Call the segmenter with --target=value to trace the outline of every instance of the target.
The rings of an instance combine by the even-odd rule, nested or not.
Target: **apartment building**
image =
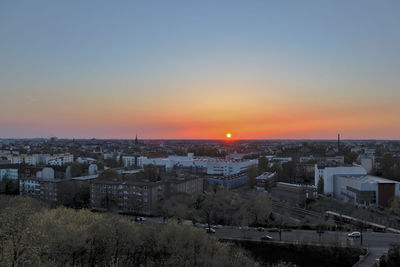
[[[124,213],[155,215],[159,209],[160,201],[176,193],[183,192],[193,195],[203,193],[203,179],[199,177],[195,178],[180,178],[166,178],[161,181],[151,182],[143,180],[119,180],[115,179],[105,180],[98,179],[91,182],[90,189],[91,207],[100,210],[111,210]]]
[[[67,190],[72,183],[72,179],[54,179],[34,177],[30,177],[28,178],[21,178],[19,181],[19,188],[21,196],[27,196],[35,198],[51,206],[56,206],[64,203],[73,196],[73,192]]]
[[[90,186],[90,199],[92,208],[100,210],[111,210],[120,212],[144,214],[149,215],[156,213],[159,201],[163,199],[164,195],[164,183],[160,181],[156,182],[125,181],[119,180],[94,180]]]

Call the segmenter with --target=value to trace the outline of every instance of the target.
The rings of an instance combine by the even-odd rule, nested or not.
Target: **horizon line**
[[[314,138],[268,138],[270,139],[253,138],[245,139],[247,138],[237,139],[231,139],[221,138],[217,139],[207,138],[138,138],[138,140],[151,141],[223,141],[227,142],[240,141],[333,141],[337,142],[338,139]],[[135,141],[135,138],[98,138],[94,137],[90,138],[85,138],[63,137],[59,137],[53,136],[55,137],[25,137],[21,138],[9,137],[0,137],[0,140],[7,140],[11,139],[18,140],[44,139],[56,138],[60,140],[94,140],[92,139],[99,140],[130,140]],[[342,139],[341,137],[340,141],[400,141],[400,139],[378,139],[374,138],[360,139],[348,138],[350,139]]]

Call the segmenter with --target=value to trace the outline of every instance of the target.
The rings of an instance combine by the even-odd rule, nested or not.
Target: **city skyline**
[[[228,132],[232,134],[232,139],[334,139],[339,131],[345,139],[400,139],[400,79],[398,74],[400,69],[400,3],[395,1],[380,3],[373,1],[298,2],[232,1],[189,3],[181,1],[161,2],[87,1],[83,2],[41,1],[3,1],[0,5],[0,35],[2,39],[0,53],[0,138],[24,138],[37,137],[134,139],[136,132],[141,139],[225,139]]]

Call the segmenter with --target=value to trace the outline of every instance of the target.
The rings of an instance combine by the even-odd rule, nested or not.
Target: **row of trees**
[[[276,172],[279,181],[293,183],[313,183],[314,177],[313,173],[307,171],[305,167],[299,164],[295,161],[291,161],[284,163],[281,165],[277,163],[271,165],[268,159],[262,156],[258,160],[258,164],[248,168],[248,178],[247,183],[252,189],[256,183],[256,177],[261,174],[265,172]]]
[[[380,176],[391,179],[395,180],[400,181],[400,158],[395,157],[394,158],[392,154],[388,153],[381,157],[383,158],[377,160],[380,164],[380,168],[374,170],[374,174]]]
[[[28,198],[17,197],[7,198],[2,197],[0,204],[0,266],[7,266],[168,266],[253,266],[257,264],[241,250],[234,246],[221,243],[201,230],[190,226],[180,225],[172,222],[164,226],[149,226],[139,225],[117,215],[93,213],[87,210],[76,210],[65,208],[60,208],[49,210],[40,206],[38,202]]]
[[[237,194],[226,190],[222,187],[217,187],[212,190],[196,197],[183,193],[177,194],[165,200],[162,204],[161,211],[164,218],[174,218],[179,220],[188,219],[199,222],[205,223],[209,225],[213,224],[254,226],[267,224],[271,214],[272,206],[270,198],[263,192],[258,193],[254,198],[248,200],[241,197]]]

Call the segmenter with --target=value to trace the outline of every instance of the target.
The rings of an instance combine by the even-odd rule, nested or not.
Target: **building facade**
[[[333,167],[329,167],[319,168],[317,164],[315,166],[315,171],[314,175],[315,175],[314,185],[317,186],[320,179],[322,179],[324,184],[323,193],[328,194],[333,194],[334,192],[334,176],[337,175],[366,175],[367,173],[365,169],[360,166],[355,166]]]
[[[7,179],[16,180],[18,179],[18,169],[8,168],[4,169],[0,169],[0,181],[2,181],[4,177],[7,177]]]
[[[395,196],[400,196],[400,182],[368,175],[366,170],[360,166],[344,167],[332,167],[319,169],[316,164],[315,169],[315,186],[318,186],[319,179],[322,179],[324,183],[324,193],[333,195],[335,198],[362,205],[377,205],[386,207],[390,207],[391,203]]]
[[[307,185],[299,184],[293,184],[281,182],[277,182],[276,187],[271,190],[273,198],[300,206],[305,205],[307,199],[314,199],[317,195],[317,191],[316,186]]]
[[[165,187],[163,182],[148,182],[126,181],[104,180],[94,180],[90,186],[90,200],[92,208],[100,210],[109,210],[127,213],[152,215],[157,212],[159,201],[163,199]]]
[[[198,158],[194,157],[193,153],[190,153],[186,156],[170,156],[166,158],[154,158],[140,157],[137,159],[138,163],[138,166],[142,167],[145,165],[151,164],[159,166],[163,166],[167,171],[171,170],[175,167],[192,168],[204,169],[206,174],[213,175],[217,175],[228,176],[237,174],[245,172],[249,166],[257,164],[259,162],[256,160],[232,160],[209,158]]]
[[[335,175],[334,180],[334,197],[346,201],[364,205],[377,205],[385,207],[390,207],[395,196],[400,196],[400,182],[395,181],[368,175]]]
[[[247,174],[242,174],[242,175],[222,176],[208,177],[204,178],[207,187],[210,187],[218,185],[223,186],[225,189],[230,190],[241,186],[246,184]]]
[[[50,179],[34,177],[28,178],[21,178],[19,181],[19,188],[21,196],[27,196],[38,199],[38,200],[51,206],[55,206],[67,203],[69,199],[73,197],[74,192],[68,190],[73,182],[71,179]]]

